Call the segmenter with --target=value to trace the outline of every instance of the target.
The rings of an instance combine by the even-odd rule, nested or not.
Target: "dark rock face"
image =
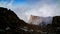
[[[57,16],[53,17],[53,25],[58,26],[60,27],[60,16]]]
[[[38,26],[31,25],[26,23],[22,20],[20,20],[14,12],[9,9],[9,10],[6,8],[0,7],[0,33],[3,34],[28,34],[32,32],[27,31],[27,33],[24,29],[24,28],[27,29],[27,30],[34,29],[34,30],[39,28],[36,27]],[[26,27],[27,28],[25,28],[25,27]]]
[[[25,23],[24,21],[19,19],[16,14],[12,11],[2,7],[0,7],[0,34],[60,34],[60,16],[57,16],[53,17],[53,19],[52,24],[48,24],[47,26],[43,27],[38,26],[30,24]]]
[[[8,33],[7,31],[10,31],[11,33],[15,32],[15,31],[17,27],[17,25],[19,22],[23,24],[24,23],[26,23],[24,21],[20,20],[14,12],[9,9],[9,10],[6,8],[0,7],[0,32],[2,33],[6,32],[5,33],[7,32]]]
[[[55,16],[54,18],[53,16],[53,20],[52,24],[54,28],[56,33],[59,34],[60,34],[60,16]]]
[[[5,8],[0,7],[0,25],[1,25],[1,29],[2,27],[5,28],[6,26],[8,27],[8,26],[10,27],[13,28],[13,29],[16,28],[16,23],[18,23],[19,19],[17,16],[14,12]],[[7,26],[7,25],[9,25]],[[3,24],[3,25],[2,25]]]

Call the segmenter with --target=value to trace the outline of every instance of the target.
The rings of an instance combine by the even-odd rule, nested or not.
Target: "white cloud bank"
[[[27,22],[28,22],[29,16],[32,15],[44,17],[47,17],[52,16],[50,17],[56,16],[60,16],[60,6],[58,2],[56,3],[58,4],[52,4],[52,1],[51,3],[52,0],[43,0],[39,2],[35,5],[31,5],[31,4],[27,6],[29,7],[24,6],[20,7],[22,6],[13,6],[13,4],[12,4],[14,0],[11,0],[11,2],[7,4],[7,2],[1,1],[0,3],[0,7],[3,7],[8,8],[14,11],[20,19],[22,19]]]

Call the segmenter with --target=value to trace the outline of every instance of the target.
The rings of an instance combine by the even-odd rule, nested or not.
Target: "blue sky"
[[[19,5],[26,4],[28,2],[25,0],[14,0],[14,4],[13,2],[14,5]]]
[[[36,1],[41,1],[39,0],[14,0],[14,4],[28,4],[29,2],[34,3],[38,2]]]
[[[31,3],[31,4],[35,4],[41,1],[42,0],[13,0],[13,5],[27,5]],[[57,2],[59,0],[50,0],[52,1],[48,1],[51,2],[52,4]],[[3,1],[4,1],[8,3],[12,0],[0,0],[0,2]],[[46,0],[44,1],[48,2]]]
[[[13,0],[13,5],[27,5],[29,2],[33,4],[41,0]],[[8,3],[12,0],[0,0],[0,2],[3,1]]]

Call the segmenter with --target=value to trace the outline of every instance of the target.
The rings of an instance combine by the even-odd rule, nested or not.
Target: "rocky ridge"
[[[60,32],[60,16],[57,16],[53,17],[53,19],[52,24],[48,24],[48,25],[44,27],[42,26],[43,27],[39,26],[30,24],[28,24],[22,20],[18,18],[18,17],[14,12],[9,9],[1,7],[0,8],[0,33],[3,34],[59,34]]]

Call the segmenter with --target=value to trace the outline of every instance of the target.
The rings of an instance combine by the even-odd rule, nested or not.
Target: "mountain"
[[[59,20],[60,20],[60,16],[54,16],[54,17],[52,17],[52,23],[51,24],[48,24],[45,27],[44,26],[40,26],[40,25],[35,25],[31,23],[37,23],[35,20],[39,20],[40,17],[37,16],[33,16],[31,15],[31,17],[30,17],[30,24],[23,25],[23,27],[19,27],[18,30],[16,30],[20,32],[20,29],[22,29],[24,32],[22,32],[23,34],[59,34],[60,31],[60,25],[59,24],[60,24],[60,21]],[[51,17],[47,17],[47,19]],[[42,24],[43,24],[43,21],[42,21]],[[48,20],[47,21],[48,21]],[[39,21],[40,22],[40,21]],[[50,22],[50,21],[49,22]]]
[[[3,33],[1,34],[10,32],[15,33],[16,28],[18,27],[18,23],[25,24],[25,22],[24,21],[19,19],[15,13],[9,9],[1,7],[0,8],[0,33]]]
[[[38,26],[33,25],[29,24],[28,24],[22,20],[18,18],[18,17],[14,12],[9,9],[1,7],[0,8],[0,33],[3,34],[25,34],[23,33],[28,34],[27,32],[32,33],[30,31],[36,30],[35,31],[39,29]],[[23,29],[25,29],[29,30],[27,31]]]
[[[60,16],[54,16],[54,17],[52,17],[52,24],[49,24],[44,27],[42,26],[42,27],[37,25],[34,25],[32,23],[37,22],[35,20],[40,20],[39,22],[41,21],[41,19],[39,19],[40,17],[37,17],[37,16],[32,16],[30,17],[31,19],[30,20],[34,21],[34,22],[32,22],[31,24],[28,24],[22,20],[18,18],[18,16],[12,10],[6,8],[0,7],[0,34],[60,34]],[[42,21],[42,24],[44,20]],[[50,17],[49,17],[50,18]],[[44,18],[43,18],[44,19]],[[46,20],[47,21],[47,20]]]

